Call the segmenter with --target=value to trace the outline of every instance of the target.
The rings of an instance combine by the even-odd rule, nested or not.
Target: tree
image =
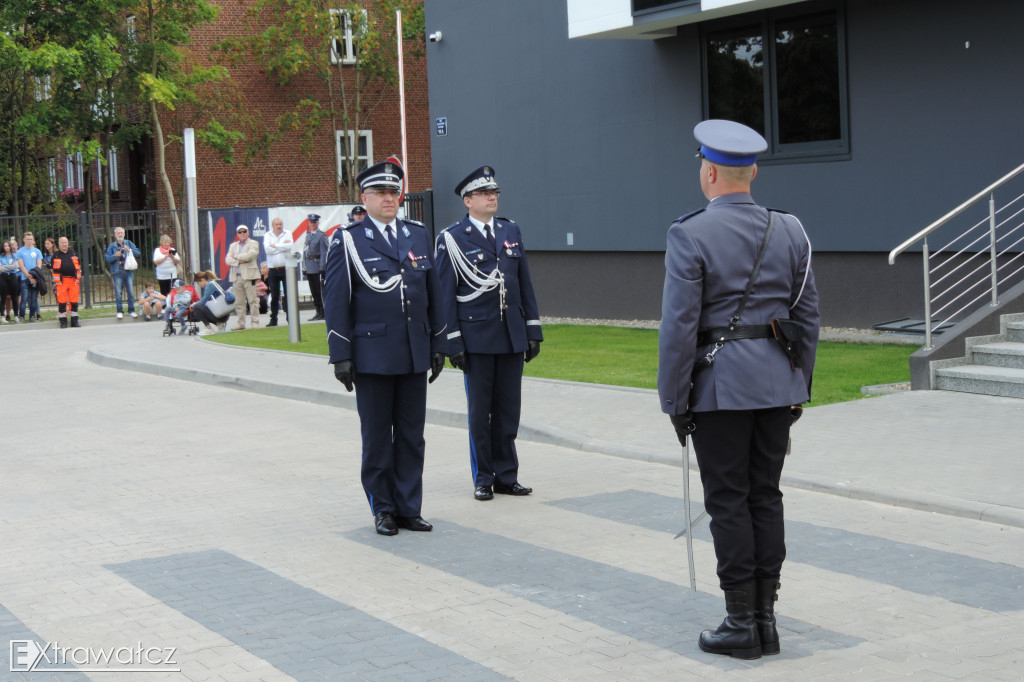
[[[162,183],[168,207],[174,212],[177,207],[174,188],[167,174],[166,163],[167,148],[172,144],[181,143],[182,135],[165,132],[165,117],[175,123],[167,129],[177,131],[189,126],[195,129],[197,141],[217,151],[226,163],[234,162],[235,147],[246,140],[246,132],[258,129],[258,116],[248,113],[224,66],[207,62],[205,55],[189,49],[191,31],[216,19],[218,8],[207,0],[143,0],[140,11],[138,60],[134,62],[133,77],[127,83],[137,83],[142,102],[148,110],[150,129],[155,139],[157,171]],[[173,219],[179,252],[185,243],[178,214],[173,212]]]
[[[356,131],[354,145],[343,136],[344,171],[333,182],[337,200],[342,202],[343,194],[352,199],[359,195],[355,179],[359,169],[358,131],[370,127],[374,112],[385,98],[394,93],[398,81],[395,10],[403,11],[403,40],[410,43],[407,53],[414,58],[423,54],[424,18],[422,0],[380,0],[364,3],[348,0],[329,2],[322,0],[256,0],[248,11],[246,37],[229,37],[217,46],[227,63],[235,64],[251,55],[277,85],[284,88],[310,77],[323,83],[327,92],[326,103],[314,97],[294,95],[292,108],[277,118],[277,130],[265,138],[268,146],[290,134],[299,136],[299,149],[308,156],[316,144],[334,144],[334,130]]]
[[[117,16],[127,0],[54,0],[44,3],[34,0],[8,0],[0,8],[0,95],[3,99],[5,116],[0,122],[4,135],[3,153],[7,162],[0,178],[1,196],[14,214],[29,214],[54,201],[49,173],[42,161],[59,153],[82,156],[84,164],[93,161],[100,155],[100,147],[94,138],[101,124],[96,96],[102,89],[99,83],[118,68],[121,59],[116,50],[117,40],[111,33],[111,16]]]

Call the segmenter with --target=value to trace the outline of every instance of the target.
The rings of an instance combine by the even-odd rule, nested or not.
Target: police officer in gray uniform
[[[666,270],[659,347],[658,387],[662,410],[669,415],[681,443],[692,433],[718,565],[717,572],[725,596],[727,616],[718,629],[703,631],[698,639],[701,650],[747,659],[780,652],[774,609],[785,552],[782,492],[778,489],[791,425],[799,415],[799,405],[809,400],[819,329],[818,298],[811,266],[811,246],[800,222],[794,215],[757,206],[750,194],[750,184],[757,173],[756,156],[767,149],[765,138],[746,126],[731,121],[711,120],[698,124],[693,132],[700,145],[700,185],[709,202],[706,208],[680,218],[670,226],[667,237]]]
[[[327,236],[319,229],[320,216],[316,214],[310,214],[307,219],[308,223],[308,229],[305,239],[303,251],[303,269],[306,275],[316,312],[310,321],[324,320],[324,313],[322,297],[322,284],[327,262],[327,257],[329,244]]]

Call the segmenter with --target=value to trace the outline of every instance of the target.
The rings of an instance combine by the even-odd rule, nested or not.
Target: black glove
[[[670,415],[671,422],[676,432],[678,440],[684,448],[686,445],[686,439],[687,435],[693,432],[696,428],[693,422],[693,416],[692,412],[687,412],[683,414]]]
[[[458,352],[448,357],[449,360],[453,367],[462,371],[465,372],[467,366],[465,352]]]
[[[353,386],[354,368],[351,360],[343,360],[334,364],[334,372],[336,377],[345,387],[348,392],[353,392]]]
[[[445,355],[439,352],[431,353],[431,360],[430,364],[431,368],[431,373],[428,380],[428,383],[433,383],[436,378],[440,375],[444,367],[445,361]]]
[[[539,355],[540,349],[540,341],[534,340],[528,340],[528,348],[525,354],[524,358],[527,363]]]
[[[795,405],[790,407],[791,420],[791,424],[795,424],[801,417],[803,413],[803,409],[800,405]]]

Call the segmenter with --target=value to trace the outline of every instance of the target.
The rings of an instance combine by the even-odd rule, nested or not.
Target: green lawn
[[[601,326],[563,325],[544,325],[545,340],[540,356],[526,366],[526,376],[656,389],[658,332],[654,330]],[[861,386],[910,381],[908,359],[917,347],[897,344],[865,344],[828,342],[819,344],[814,381],[812,406],[864,398]],[[298,344],[289,344],[287,327],[253,330],[216,335],[209,340],[236,345],[327,355],[325,327],[321,324],[302,325],[302,341]]]

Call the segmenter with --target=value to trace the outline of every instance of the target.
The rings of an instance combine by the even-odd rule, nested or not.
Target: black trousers
[[[718,564],[717,569],[721,589],[729,590],[750,582],[756,578],[779,578],[786,554],[782,496],[779,486],[791,424],[790,408],[786,406],[759,410],[699,412],[694,413],[695,430],[692,437],[704,490],[705,506],[711,519],[710,525]]]
[[[357,372],[354,379],[358,413],[360,418],[362,442],[362,460],[361,479],[372,513],[389,512],[402,516],[413,517],[420,515],[422,500],[422,477],[425,443],[423,435],[425,422],[427,373],[392,375],[368,374]]]
[[[522,352],[497,354],[466,354],[467,365],[465,379],[467,398],[470,442],[470,460],[474,486],[511,485],[517,481],[518,461],[515,442],[518,432],[521,410],[521,390],[524,356]]]
[[[288,313],[288,304],[286,291],[284,293],[286,270],[283,266],[278,268],[270,268],[268,275],[268,286],[271,299],[270,304],[270,319],[273,323],[277,321],[280,301],[284,297],[284,306],[286,317]]]
[[[221,318],[216,317],[207,307],[206,303],[198,303],[192,307],[193,314],[197,321],[201,323],[213,325],[219,324],[227,321],[231,313]]]
[[[323,273],[307,273],[307,279],[317,315],[322,317],[324,313],[323,309],[322,290]]]

